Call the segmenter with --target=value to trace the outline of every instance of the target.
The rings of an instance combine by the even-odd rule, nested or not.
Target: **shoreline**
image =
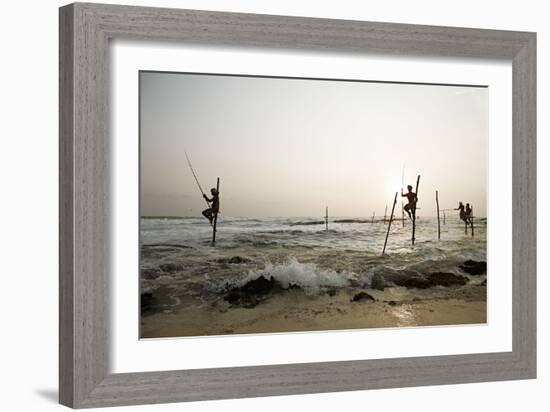
[[[269,333],[324,331],[401,327],[444,326],[467,324],[482,324],[487,323],[486,286],[478,284],[461,287],[440,287],[427,290],[392,287],[381,290],[358,288],[346,288],[337,290],[334,294],[325,294],[313,296],[306,295],[300,290],[289,290],[273,296],[253,308],[235,307],[222,299],[209,303],[198,305],[183,301],[169,310],[141,316],[140,327],[140,338],[188,337]],[[363,291],[374,299],[353,301],[354,297]]]

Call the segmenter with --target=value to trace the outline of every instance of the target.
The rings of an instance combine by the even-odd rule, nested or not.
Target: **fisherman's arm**
[[[208,202],[212,202],[213,199],[209,199],[204,193],[203,195],[204,199]]]

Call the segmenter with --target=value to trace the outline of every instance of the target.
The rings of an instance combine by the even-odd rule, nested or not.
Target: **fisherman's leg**
[[[412,218],[410,210],[410,205],[408,204],[406,204],[403,208],[408,215],[410,219],[411,218]]]
[[[213,217],[212,214],[212,210],[210,209],[204,209],[202,213],[204,217],[208,219],[211,224],[212,222]]]

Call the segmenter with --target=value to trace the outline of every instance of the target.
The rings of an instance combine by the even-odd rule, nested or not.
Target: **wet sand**
[[[350,288],[337,290],[333,296],[326,294],[315,296],[307,296],[300,290],[289,290],[274,296],[252,308],[234,307],[222,299],[199,306],[183,301],[168,310],[141,316],[141,338],[150,338],[260,333],[400,327],[470,324],[482,324],[487,322],[486,287],[481,285],[468,285],[464,287],[442,287],[425,290],[396,287],[388,288],[382,291],[372,289]],[[367,293],[375,299],[353,302],[353,297],[360,292]]]

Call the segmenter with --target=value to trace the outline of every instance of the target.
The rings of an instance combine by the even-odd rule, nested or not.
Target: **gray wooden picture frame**
[[[62,404],[76,408],[297,394],[536,378],[536,33],[277,16],[76,3],[60,8],[60,204],[59,397]],[[493,58],[511,61],[513,74],[513,347],[511,352],[243,367],[117,374],[109,374],[108,316],[108,254],[109,98],[109,39],[137,39],[187,42],[201,45],[216,44],[304,50],[327,50],[358,53],[380,53],[471,58]]]

